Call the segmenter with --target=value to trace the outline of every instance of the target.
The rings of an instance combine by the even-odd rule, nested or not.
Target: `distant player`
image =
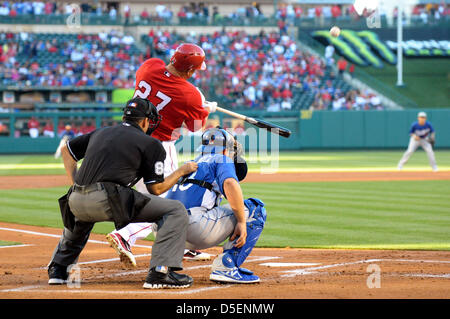
[[[418,112],[418,120],[412,124],[410,131],[410,140],[407,151],[405,152],[398,165],[398,169],[401,170],[406,163],[419,146],[423,148],[427,154],[429,162],[434,172],[439,171],[436,163],[435,156],[433,150],[433,146],[435,138],[435,132],[430,122],[427,121],[427,116],[425,112]]]
[[[204,97],[200,90],[187,81],[198,70],[206,70],[204,50],[195,44],[186,43],[179,45],[167,66],[162,59],[152,58],[145,61],[136,72],[136,85],[134,97],[138,97],[150,100],[157,108],[162,118],[158,128],[151,136],[161,141],[166,153],[166,159],[164,163],[164,176],[168,176],[178,168],[177,153],[175,143],[180,136],[180,129],[184,123],[189,130],[193,132],[202,129],[209,114],[215,111],[215,104],[204,105]],[[131,248],[137,239],[146,238],[152,231],[152,225],[148,223],[134,223],[107,235],[107,239],[120,255],[123,262],[131,266],[136,266],[135,260],[131,252]],[[193,260],[204,260],[210,258],[209,254],[198,251],[186,251],[185,258]],[[137,190],[143,193],[147,193],[147,189],[141,179],[136,185]]]

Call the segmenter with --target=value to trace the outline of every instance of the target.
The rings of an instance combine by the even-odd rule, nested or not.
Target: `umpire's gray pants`
[[[182,203],[175,200],[171,200],[152,195],[145,195],[150,197],[151,199],[131,222],[152,222],[157,223],[159,230],[152,248],[152,257],[150,263],[150,268],[158,266],[165,266],[174,268],[174,270],[181,270],[184,252],[188,219],[187,211]],[[88,240],[91,231],[95,222],[113,221],[105,189],[88,193],[76,192],[72,192],[69,198],[69,206],[75,217],[76,222],[73,231],[64,228],[63,234],[53,254],[52,261],[58,264],[66,266],[76,263],[81,252]]]

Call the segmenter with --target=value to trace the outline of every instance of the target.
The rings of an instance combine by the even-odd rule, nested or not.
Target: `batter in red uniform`
[[[174,144],[180,136],[180,130],[183,124],[192,132],[202,129],[209,114],[215,111],[216,104],[214,102],[204,106],[205,98],[198,88],[187,81],[198,70],[206,70],[205,53],[200,47],[194,44],[183,44],[178,47],[167,65],[161,59],[153,58],[146,60],[136,73],[136,84],[134,96],[150,100],[157,108],[162,118],[157,130],[151,135],[161,141],[166,153],[166,159],[164,163],[164,175],[168,176],[178,168],[177,152]],[[120,255],[122,261],[129,265],[136,266],[135,259],[131,252],[131,247],[137,239],[147,237],[152,231],[152,224],[146,223],[133,223],[121,229],[107,235],[107,239]],[[193,251],[186,251],[186,257],[198,260],[210,259],[209,254]],[[147,189],[141,179],[136,185],[137,190],[143,193],[148,193]]]

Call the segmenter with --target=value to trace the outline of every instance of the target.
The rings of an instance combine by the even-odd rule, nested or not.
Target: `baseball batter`
[[[410,139],[407,151],[404,154],[398,164],[398,170],[402,170],[403,166],[404,166],[411,156],[417,149],[420,145],[424,150],[428,157],[428,159],[433,171],[439,171],[436,163],[435,156],[433,150],[433,146],[435,139],[435,131],[430,122],[427,121],[427,116],[425,112],[418,112],[418,120],[412,124],[410,131]]]
[[[184,121],[187,128],[193,132],[201,129],[205,125],[208,114],[214,112],[217,104],[211,103],[204,105],[204,97],[200,90],[186,80],[192,77],[196,70],[206,70],[204,50],[194,44],[185,43],[178,47],[167,65],[161,59],[153,58],[148,59],[136,72],[136,84],[134,96],[150,100],[156,107],[162,118],[157,130],[151,136],[161,141],[166,153],[166,158],[164,164],[164,176],[168,176],[178,168],[178,163],[175,143],[180,136],[180,129]],[[136,262],[131,252],[131,248],[137,239],[145,238],[153,231],[150,223],[134,223],[107,235],[107,239],[120,255],[122,261],[129,266],[136,266]],[[196,251],[186,251],[186,256],[195,259],[209,259],[210,255]],[[136,185],[137,190],[145,194],[149,192],[141,179]]]

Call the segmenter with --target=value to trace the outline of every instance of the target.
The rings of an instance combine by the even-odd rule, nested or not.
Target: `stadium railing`
[[[203,17],[181,18],[175,16],[171,19],[167,19],[156,17],[142,18],[138,15],[134,15],[127,19],[120,15],[112,17],[107,14],[99,15],[95,13],[80,13],[80,25],[112,25],[135,26],[144,25],[190,26],[277,26],[279,20],[276,16],[242,17],[230,17],[219,15],[214,18],[210,17]],[[322,27],[336,24],[342,28],[363,29],[367,28],[366,18],[362,17],[341,16],[336,18],[331,17],[311,18],[313,17],[286,18],[287,23],[297,27]],[[62,25],[66,24],[67,20],[70,15],[54,14],[48,15],[18,15],[14,17],[8,16],[0,16],[0,24],[39,24]],[[424,23],[420,17],[413,16],[404,27],[421,26],[448,26],[450,19],[448,16],[444,16],[439,19],[430,18],[428,22]],[[383,15],[380,22],[391,27],[395,27],[396,23],[394,18],[392,25],[388,25],[386,19]]]

